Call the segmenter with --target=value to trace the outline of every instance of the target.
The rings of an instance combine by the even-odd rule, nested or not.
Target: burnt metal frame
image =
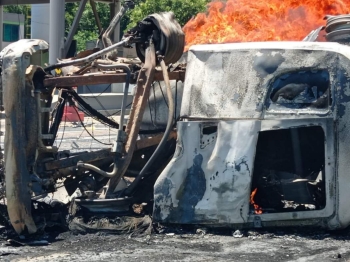
[[[131,161],[135,147],[150,90],[151,85],[154,80],[156,65],[156,47],[151,36],[142,35],[143,28],[134,28],[122,41],[104,48],[104,49],[84,57],[73,60],[61,61],[44,69],[47,72],[59,68],[75,65],[85,65],[102,56],[107,56],[118,47],[143,40],[146,44],[144,59],[144,63],[137,75],[137,84],[136,93],[133,100],[131,111],[124,134],[123,127],[119,126],[118,134],[116,139],[116,143],[112,150],[115,154],[115,158],[113,171],[109,173],[102,170],[95,166],[83,163],[78,163],[76,167],[93,170],[103,176],[110,178],[107,188],[106,194],[99,197],[113,197],[113,193],[120,180],[125,173]],[[161,60],[163,78],[166,82],[170,91],[169,77],[165,62],[167,58],[169,62],[177,60],[184,47],[184,36],[179,25],[174,19],[172,13],[165,13],[162,15],[154,15],[146,19],[155,19],[153,22],[157,28],[157,23],[164,20],[173,22],[175,25],[174,31],[167,27],[159,28],[169,42],[177,46],[176,53],[172,52],[171,55],[167,54],[165,57],[159,56],[159,50],[157,50],[157,54]],[[60,83],[47,79],[43,86],[63,88],[63,84],[67,87],[82,85],[84,81],[77,83],[83,76],[81,75],[74,78],[70,76],[63,80],[69,83]],[[115,83],[114,79],[105,80],[108,75],[108,70],[98,74],[89,74],[85,80],[90,81],[96,80],[95,76],[101,76],[96,82]],[[128,66],[125,65],[126,68],[119,68],[128,71],[122,77],[118,74],[113,74],[119,81],[129,83],[131,78],[131,72]],[[118,67],[117,64],[110,61],[108,65],[95,65],[93,62],[92,66],[96,66],[101,69],[112,69]],[[109,29],[113,27],[119,20],[119,18],[123,13],[122,9],[114,18]],[[134,6],[132,1],[125,2],[125,9]],[[167,137],[170,131],[171,123],[167,123]],[[160,144],[166,142],[167,138],[163,137]],[[124,101],[127,94],[124,92]],[[109,35],[108,29],[105,37]],[[182,74],[176,74],[178,78]],[[142,37],[139,40],[140,32]],[[57,81],[63,79],[56,78]],[[168,51],[168,48],[162,52]],[[123,118],[121,116],[121,125]],[[122,112],[126,109],[123,107]],[[169,112],[170,115],[174,114]]]
[[[138,77],[136,93],[133,100],[132,106],[126,128],[127,139],[124,148],[125,157],[118,162],[117,170],[117,174],[111,178],[108,184],[108,188],[106,194],[107,197],[112,194],[119,182],[122,177],[125,173],[131,161],[137,138],[141,124],[142,119],[149,95],[150,90],[154,75],[156,63],[156,56],[154,44],[151,40],[149,46],[146,50],[145,57],[146,57],[145,62]]]
[[[45,163],[45,168],[47,171],[52,170],[61,169],[69,167],[76,166],[79,161],[90,162],[107,158],[111,158],[112,154],[110,150],[108,149],[103,149],[98,151],[81,154],[67,158],[59,160],[50,161]]]
[[[65,76],[48,78],[43,81],[44,87],[49,88],[57,87],[60,88],[69,88],[73,86],[88,84],[115,83],[122,83],[132,79],[138,78],[137,83],[137,89],[132,106],[130,116],[125,130],[127,135],[127,139],[123,149],[124,157],[118,157],[116,164],[116,174],[110,178],[106,195],[102,194],[100,198],[113,197],[113,192],[129,166],[134,150],[148,146],[142,141],[136,141],[139,131],[148,96],[152,82],[164,80],[164,76],[161,71],[155,70],[156,58],[153,44],[151,44],[146,53],[146,62],[139,72],[131,73],[129,78],[125,72],[108,74],[108,71],[86,76],[82,75]],[[112,153],[110,150],[101,150],[103,151],[86,153],[85,154],[64,159],[46,162],[44,166],[45,171],[63,169],[75,166],[88,168],[88,165],[78,163],[82,161],[87,163],[106,158],[112,159],[116,157],[117,152]],[[180,69],[172,72],[168,72],[169,79],[184,81],[185,71]],[[156,145],[160,138],[152,139],[152,145]],[[173,139],[177,135],[173,133],[169,136]]]
[[[106,74],[100,73],[98,74],[85,76],[83,75],[65,76],[48,78],[44,80],[44,87],[54,87],[56,86],[61,87],[68,87],[84,85],[108,84],[111,83],[123,83],[126,81],[127,73],[120,73]],[[169,80],[178,80],[183,82],[185,77],[185,71],[179,70],[177,71],[169,72]],[[163,75],[159,70],[155,71],[153,81],[164,81]],[[136,79],[139,73],[131,73],[131,79]]]

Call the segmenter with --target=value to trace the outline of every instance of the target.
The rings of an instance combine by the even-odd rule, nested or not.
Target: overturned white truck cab
[[[196,224],[218,226],[251,227],[303,225],[321,226],[332,229],[343,228],[350,224],[350,148],[350,47],[342,44],[325,42],[257,42],[213,45],[200,45],[191,47],[188,53],[184,90],[181,108],[181,121],[177,122],[178,135],[177,146],[173,158],[156,181],[154,189],[154,207],[153,216],[156,221],[172,224]]]
[[[57,63],[43,68],[49,45],[42,40],[22,40],[7,47],[0,54],[0,69],[5,115],[5,141],[4,145],[6,200],[9,221],[18,234],[41,232],[48,218],[66,226],[78,221],[80,227],[91,217],[152,215],[153,221],[168,224],[194,225],[219,227],[316,226],[334,229],[347,227],[350,223],[350,177],[348,173],[350,169],[350,49],[348,32],[343,30],[344,17],[327,19],[326,40],[339,42],[315,42],[321,29],[313,31],[301,42],[264,42],[205,45],[194,46],[182,57],[186,38],[173,13],[151,14],[125,34],[121,42],[80,53],[75,57],[61,60]],[[78,115],[78,109],[103,126],[114,129],[114,139],[107,135],[104,145],[92,149],[72,147],[60,148],[66,125],[65,111],[68,103]],[[75,91],[73,86],[124,83],[121,107],[116,118],[103,115]],[[118,57],[115,52],[116,48],[135,46],[138,59]],[[134,85],[133,101],[128,105],[129,85]],[[86,128],[79,116],[82,131],[87,131],[92,140],[99,141]],[[52,103],[55,90],[59,90],[56,104]],[[101,140],[108,130],[102,128],[101,135]],[[333,19],[340,28],[334,31]],[[39,210],[48,210],[47,216]],[[58,217],[69,217],[65,221]]]

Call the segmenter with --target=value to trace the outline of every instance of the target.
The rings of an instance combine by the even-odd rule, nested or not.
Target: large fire
[[[303,39],[312,30],[325,24],[324,19],[325,15],[334,15],[350,13],[350,0],[228,0],[226,1],[215,1],[208,4],[208,10],[207,14],[201,13],[187,23],[183,28],[186,36],[186,50],[192,45],[196,44],[238,42],[259,41],[298,41]]]
[[[257,188],[255,188],[252,192],[250,198],[250,204],[252,204],[254,206],[255,214],[262,214],[263,212],[262,208],[257,205],[254,200],[254,198],[257,192]]]

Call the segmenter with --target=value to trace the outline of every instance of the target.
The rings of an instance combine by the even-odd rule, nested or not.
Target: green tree
[[[136,25],[136,23],[152,13],[167,11],[173,11],[177,20],[178,20],[181,26],[185,25],[190,19],[198,13],[206,10],[206,5],[211,0],[134,0],[135,6],[134,10],[129,10],[123,18],[122,18],[120,27],[121,37],[126,30],[129,29]],[[98,38],[98,29],[93,14],[91,6],[87,4],[82,16],[80,24],[75,38],[78,43],[78,50],[82,50],[85,49],[85,41],[94,40]],[[102,26],[105,30],[108,26],[110,21],[109,5],[101,3],[96,3]],[[68,33],[71,25],[74,19],[74,17],[78,9],[78,3],[66,3],[66,32]]]
[[[211,0],[134,0],[135,4],[135,8],[133,10],[129,10],[126,15],[122,18],[120,28],[121,36],[125,30],[135,26],[138,21],[153,13],[165,11],[173,11],[176,18],[182,26],[190,19],[198,13],[205,11],[207,3]],[[98,37],[98,28],[90,4],[88,3],[85,8],[76,34],[74,38],[77,42],[77,47],[79,51],[85,49],[85,42],[92,40],[96,40]],[[65,8],[65,31],[67,35],[69,31],[79,7],[79,3],[66,3]],[[106,29],[108,27],[110,20],[110,9],[108,4],[100,3],[96,2],[97,10],[103,28]],[[30,13],[30,5],[11,5],[9,6],[4,6],[4,11],[7,12],[23,14],[26,16],[26,23],[31,24],[27,17]]]
[[[136,25],[136,23],[144,18],[148,15],[159,12],[166,11],[173,11],[178,21],[182,27],[195,15],[200,12],[204,12],[209,1],[207,0],[144,0],[139,2],[135,7],[135,9],[130,12],[129,22],[126,29],[128,29]]]
[[[97,39],[99,34],[97,24],[96,24],[92,9],[90,5],[91,4],[87,4],[84,10],[74,39],[77,40],[77,46],[78,50],[85,50],[85,43],[88,41]],[[74,18],[77,12],[79,7],[79,3],[66,3],[65,26],[65,30],[67,35],[74,20]],[[109,6],[108,4],[96,3],[97,12],[98,12],[102,27],[104,29],[108,27],[110,21]]]
[[[4,12],[8,13],[25,14],[27,10],[31,9],[30,8],[30,5],[7,5],[5,6],[4,7]]]

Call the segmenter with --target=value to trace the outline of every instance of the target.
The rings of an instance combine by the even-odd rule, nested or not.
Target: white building
[[[11,43],[19,40],[24,38],[25,29],[24,26],[25,19],[24,15],[20,14],[8,13],[3,13],[3,28],[2,45],[2,49]]]

